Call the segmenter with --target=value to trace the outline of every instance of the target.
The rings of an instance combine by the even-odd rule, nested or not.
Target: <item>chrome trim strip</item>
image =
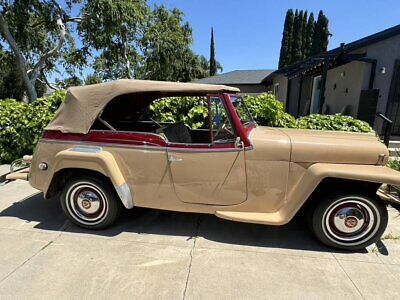
[[[41,143],[46,143],[53,144],[51,143],[60,144],[64,144],[75,145],[76,147],[99,146],[113,148],[113,147],[118,148],[122,148],[142,150],[164,151],[175,152],[206,152],[204,153],[211,152],[235,152],[240,151],[243,149],[225,148],[182,148],[168,147],[141,145],[131,145],[112,143],[100,143],[94,142],[74,141],[56,140],[50,139],[42,138],[38,141]],[[253,146],[252,145],[245,148],[245,150],[252,150]]]

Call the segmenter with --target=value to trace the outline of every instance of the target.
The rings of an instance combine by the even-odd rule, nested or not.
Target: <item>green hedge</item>
[[[248,108],[253,117],[259,125],[275,127],[296,128],[296,119],[291,115],[285,112],[283,103],[275,99],[274,95],[267,93],[265,93],[258,96],[246,96],[245,101]]]
[[[56,111],[65,97],[65,91],[58,91],[50,96],[37,99],[33,104],[28,104],[10,99],[0,101],[0,163],[8,163],[27,154],[33,153],[34,148],[38,141],[44,128],[54,116],[55,111]]]
[[[299,118],[296,122],[296,128],[301,129],[324,130],[341,131],[345,131],[367,133],[373,133],[374,131],[370,125],[366,122],[353,118],[349,116],[345,116],[340,114],[330,115],[322,115],[314,114]]]
[[[47,97],[40,98],[30,105],[12,100],[0,100],[0,163],[8,163],[26,154],[32,153],[44,128],[52,118],[65,97],[65,91],[58,91]],[[276,100],[272,94],[263,94],[258,96],[247,96],[245,100],[250,112],[259,125],[278,127],[325,130],[335,130],[359,132],[373,132],[372,128],[365,122],[341,115],[310,115],[297,120],[284,111],[284,107],[282,103]],[[200,128],[207,124],[208,109],[204,97],[174,97],[160,100],[152,104],[148,113],[151,118],[163,122],[177,122],[182,121],[194,128]]]

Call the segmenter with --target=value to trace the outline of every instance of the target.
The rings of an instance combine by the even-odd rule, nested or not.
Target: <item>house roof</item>
[[[272,78],[274,74],[292,74],[303,71],[321,64],[324,58],[335,58],[340,55],[351,52],[370,45],[392,37],[400,34],[400,25],[398,25],[368,36],[352,42],[347,44],[343,44],[340,46],[329,51],[321,53],[315,56],[283,68],[279,69],[272,73],[266,76],[262,81],[262,83],[266,83]]]
[[[197,83],[218,84],[222,84],[226,85],[233,84],[261,84],[262,80],[275,70],[236,70],[233,71],[197,80],[193,81]]]

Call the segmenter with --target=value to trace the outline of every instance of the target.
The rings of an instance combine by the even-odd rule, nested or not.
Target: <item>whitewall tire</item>
[[[334,248],[346,250],[360,250],[378,241],[385,230],[388,222],[388,214],[385,204],[375,195],[353,194],[336,194],[328,197],[318,204],[312,215],[312,228],[317,238],[326,245]]]
[[[70,180],[66,183],[60,197],[61,205],[64,212],[71,221],[77,225],[85,228],[94,229],[100,229],[108,226],[115,222],[120,212],[120,202],[112,186],[104,180],[94,177],[79,177]]]

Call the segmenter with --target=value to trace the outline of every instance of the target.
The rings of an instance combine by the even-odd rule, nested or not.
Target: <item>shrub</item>
[[[259,125],[275,127],[296,128],[296,121],[294,117],[289,114],[285,112],[283,103],[275,99],[275,96],[269,93],[265,93],[257,96],[246,96],[245,99],[246,104],[250,112],[255,120]]]
[[[203,127],[208,122],[207,118],[208,116],[207,99],[204,97],[170,97],[161,99],[153,103],[150,107],[150,111],[149,113],[151,117],[159,122],[183,122],[189,125],[191,128],[196,129]]]
[[[398,159],[390,159],[387,164],[387,166],[395,170],[400,171],[400,160]]]
[[[322,115],[315,114],[311,115],[302,117],[297,120],[297,128],[302,129],[325,130],[342,131],[346,131],[368,133],[373,133],[374,131],[371,127],[367,122],[352,118],[352,117],[339,114],[331,115]]]
[[[33,104],[28,104],[10,99],[0,101],[0,163],[6,163],[21,157],[25,154],[31,154],[38,141],[45,126],[50,122],[53,117],[55,112],[58,108],[65,97],[65,91],[59,91],[54,93],[50,96],[37,99]]]

